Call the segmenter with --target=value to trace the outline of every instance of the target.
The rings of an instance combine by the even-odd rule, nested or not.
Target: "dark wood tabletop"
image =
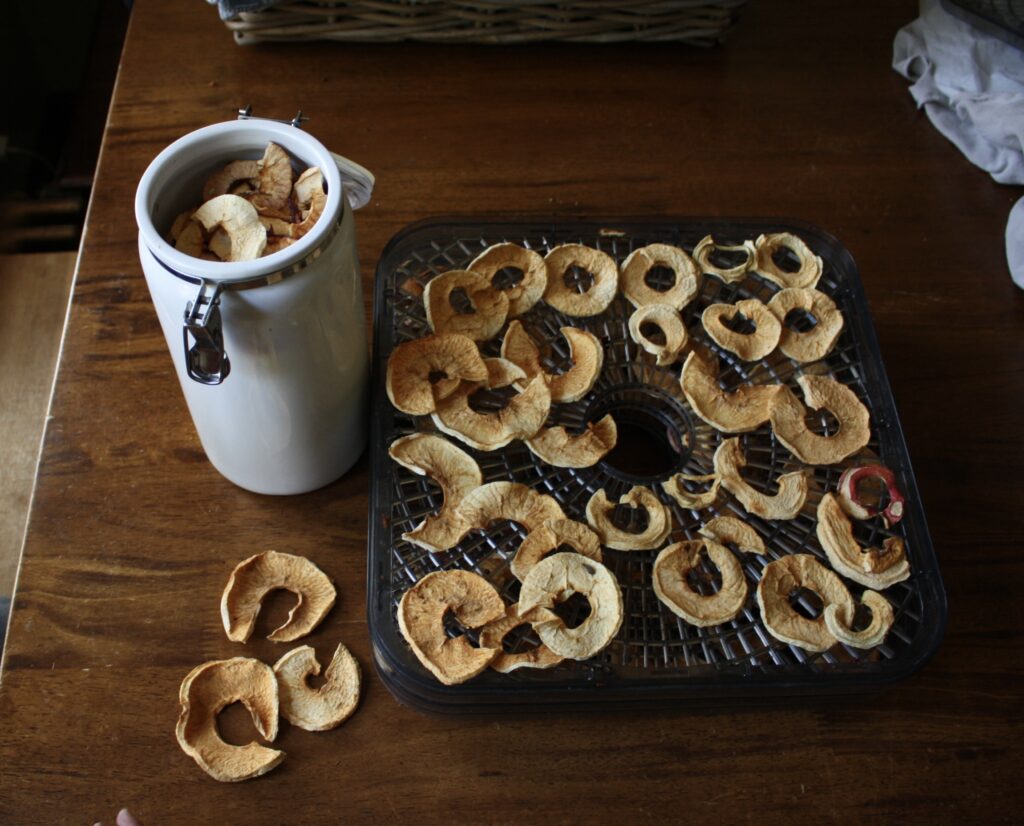
[[[709,51],[670,45],[463,47],[294,43],[240,48],[205,3],[135,2],[95,184],[7,642],[0,698],[0,823],[111,823],[123,805],[147,823],[516,822],[848,821],[855,818],[915,822],[1018,820],[1020,802],[1024,496],[1024,295],[1010,280],[1004,253],[1004,223],[1021,189],[999,185],[964,159],[913,104],[904,81],[890,68],[893,36],[917,14],[914,2],[815,4],[754,0],[726,45]],[[313,494],[276,498],[247,493],[225,480],[207,463],[189,417],[138,262],[132,200],[141,173],[163,146],[200,126],[227,119],[245,102],[265,116],[289,117],[301,106],[314,136],[377,173],[377,189],[356,219],[368,322],[375,265],[387,240],[409,223],[434,215],[524,214],[557,218],[779,216],[812,222],[842,239],[860,268],[950,601],[948,629],[935,657],[915,675],[879,693],[845,698],[662,706],[646,711],[431,717],[400,705],[380,682],[372,662],[365,599],[369,462],[364,458],[343,479]],[[178,686],[193,665],[243,652],[273,662],[283,650],[257,634],[245,649],[225,637],[217,607],[227,576],[236,562],[266,547],[311,557],[338,583],[339,604],[309,640],[323,652],[344,640],[361,663],[366,684],[360,709],[341,729],[316,735],[285,726],[276,744],[289,755],[278,769],[255,781],[224,785],[207,777],[174,741]],[[232,737],[247,743],[254,730],[245,722]]]

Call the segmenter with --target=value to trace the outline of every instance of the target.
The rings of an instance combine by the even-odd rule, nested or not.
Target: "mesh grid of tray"
[[[715,515],[735,515],[747,520],[764,539],[768,555],[739,554],[750,590],[744,609],[732,622],[700,629],[679,618],[657,599],[650,582],[656,551],[628,552],[604,549],[604,561],[623,587],[624,619],[618,635],[603,652],[585,663],[568,662],[550,671],[521,670],[509,675],[486,673],[475,681],[495,681],[528,691],[531,685],[587,683],[597,676],[627,685],[633,680],[761,674],[768,679],[885,671],[930,654],[935,623],[941,625],[938,574],[920,505],[911,499],[906,518],[890,532],[879,519],[855,523],[855,536],[862,545],[879,546],[888,535],[905,538],[913,575],[883,592],[895,609],[895,623],[885,643],[867,652],[841,645],[816,655],[774,639],[761,623],[754,592],[765,564],[792,553],[810,553],[829,565],[815,535],[816,507],[823,493],[834,490],[843,468],[876,456],[891,467],[910,498],[916,490],[852,260],[834,241],[808,227],[795,230],[825,261],[819,289],[833,297],[847,321],[834,349],[822,362],[800,366],[777,352],[758,362],[743,362],[711,341],[699,321],[707,305],[755,297],[766,302],[778,288],[754,275],[735,285],[705,275],[700,293],[682,312],[689,338],[719,356],[721,385],[730,390],[744,383],[794,382],[801,372],[828,374],[852,388],[872,413],[872,439],[867,449],[837,466],[808,468],[811,493],[796,519],[770,522],[750,514],[723,488],[714,507],[697,512],[681,508],[659,485],[676,472],[711,474],[713,455],[723,436],[692,413],[679,386],[680,363],[661,367],[629,337],[627,322],[633,306],[620,294],[605,313],[593,318],[568,318],[541,302],[519,319],[544,351],[547,370],[565,369],[570,363],[567,343],[558,330],[564,325],[586,328],[604,343],[605,365],[593,390],[577,403],[553,404],[548,424],[580,427],[611,412],[627,448],[591,468],[567,469],[546,465],[518,441],[491,454],[465,448],[478,461],[485,481],[514,480],[555,497],[569,517],[585,523],[586,501],[601,487],[613,501],[635,484],[647,485],[672,509],[674,527],[669,542],[697,538],[700,525]],[[494,584],[509,603],[516,600],[519,584],[507,567],[525,533],[511,522],[484,532],[472,532],[450,552],[431,553],[400,538],[442,504],[439,487],[389,460],[386,448],[394,439],[415,431],[435,432],[431,417],[410,417],[392,408],[377,381],[374,443],[375,515],[370,538],[371,622],[392,660],[425,674],[395,631],[394,611],[403,592],[426,573],[453,567],[477,571]],[[382,379],[387,355],[396,344],[429,334],[420,292],[429,279],[443,271],[463,268],[489,244],[510,240],[543,254],[559,243],[576,242],[600,248],[621,263],[633,249],[654,242],[675,243],[688,251],[709,231],[720,244],[735,244],[781,225],[696,222],[678,225],[630,226],[609,232],[599,227],[464,226],[441,224],[392,244],[378,271],[376,373]],[[777,476],[803,466],[763,427],[740,437],[747,463],[746,481],[771,492]],[[527,625],[505,639],[506,650],[519,650],[537,643]],[[691,580],[704,594],[714,592],[717,572],[708,565]],[[476,393],[472,403],[483,411],[503,404],[502,393]],[[644,517],[628,507],[617,507],[612,520],[624,527]],[[796,596],[797,608],[812,616],[820,609],[813,595]],[[667,288],[672,274],[658,269],[648,283]],[[500,337],[480,345],[485,356],[499,355]],[[835,423],[823,413],[816,427],[825,434]],[[855,598],[864,587],[845,581]]]

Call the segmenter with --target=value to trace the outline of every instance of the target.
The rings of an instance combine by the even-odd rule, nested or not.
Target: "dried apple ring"
[[[680,384],[687,401],[698,416],[717,430],[728,433],[751,432],[769,419],[771,404],[781,385],[744,385],[729,393],[720,387],[712,364],[693,351],[687,357],[681,372]]]
[[[547,284],[543,299],[557,310],[567,315],[577,317],[590,317],[604,312],[611,303],[618,291],[619,271],[614,259],[599,250],[578,244],[565,244],[553,248],[545,257]],[[592,276],[593,282],[587,290],[581,293],[570,288],[565,282],[565,275],[573,265],[585,270]]]
[[[755,361],[763,358],[772,352],[779,343],[782,327],[781,323],[769,309],[758,299],[745,299],[732,304],[713,304],[706,308],[702,315],[702,323],[706,332],[719,345],[745,361]],[[730,329],[722,322],[734,319],[738,313],[752,321],[756,329],[751,333],[741,333]]]
[[[218,227],[222,227],[230,238],[230,253],[228,260],[233,262],[253,260],[260,257],[266,245],[267,232],[260,222],[258,213],[253,205],[239,196],[227,194],[218,196],[204,203],[192,216],[192,221],[200,223],[207,232],[211,232]]]
[[[637,308],[652,304],[668,304],[679,312],[696,296],[700,286],[700,273],[692,258],[683,250],[675,246],[655,243],[635,250],[623,262],[621,279],[622,293]],[[662,267],[672,270],[675,276],[675,282],[669,289],[662,291],[651,288],[646,282],[646,276],[654,267]]]
[[[508,317],[513,318],[523,314],[532,308],[543,295],[547,286],[547,270],[543,257],[533,251],[512,243],[500,243],[487,248],[469,264],[468,269],[480,274],[493,284],[493,278],[500,270],[508,268],[517,269],[522,272],[522,279],[511,287],[503,290],[508,299]]]
[[[531,531],[521,544],[510,564],[510,569],[515,577],[521,581],[525,579],[531,569],[548,554],[564,545],[568,545],[581,554],[598,562],[603,562],[599,537],[587,525],[568,519],[549,520],[542,526]]]
[[[802,363],[817,361],[823,358],[831,351],[844,325],[843,315],[829,296],[813,288],[786,288],[775,294],[766,305],[782,325],[779,348],[784,355]],[[810,313],[816,321],[814,328],[806,332],[799,332],[785,326],[785,319],[794,309]]]
[[[482,628],[479,635],[480,645],[486,648],[499,650],[498,654],[490,664],[492,669],[502,673],[510,673],[521,668],[547,669],[556,666],[565,658],[555,653],[542,642],[530,650],[514,653],[508,653],[502,648],[505,637],[516,628],[543,619],[542,609],[535,609],[523,615],[518,614],[518,604],[512,604],[507,607],[505,616],[490,623]]]
[[[748,240],[741,245],[720,245],[715,243],[711,235],[707,235],[695,247],[693,251],[693,258],[702,271],[716,276],[723,281],[727,283],[742,281],[754,263],[756,254],[754,243]],[[711,256],[715,251],[742,252],[746,254],[746,260],[742,263],[729,268],[722,268],[715,265],[711,260]]]
[[[501,648],[474,647],[462,636],[450,637],[445,628],[445,616],[450,614],[468,629],[480,628],[505,616],[505,606],[498,592],[481,576],[470,571],[448,570],[427,574],[404,593],[398,607],[398,623],[401,632],[419,661],[446,686],[461,683],[483,672],[500,652]]]
[[[278,730],[279,696],[278,684],[272,669],[257,659],[237,657],[230,659],[203,663],[192,670],[181,683],[179,694],[181,710],[176,727],[176,737],[180,747],[206,772],[217,781],[236,782],[260,776],[277,767],[286,753],[251,742],[244,746],[231,745],[222,740],[217,729],[216,719],[221,710],[235,702],[241,702],[249,712],[257,731],[268,741],[273,742]]]
[[[468,494],[460,506],[460,512],[472,529],[484,530],[492,521],[507,520],[515,522],[530,532],[538,531],[551,520],[565,520],[566,516],[558,502],[553,497],[542,494],[521,483],[501,481],[484,484]]]
[[[838,641],[826,625],[824,613],[830,605],[835,605],[843,617],[853,617],[855,610],[854,600],[840,578],[810,554],[795,554],[783,557],[768,564],[764,569],[756,591],[756,596],[764,625],[773,636],[781,641],[818,654],[832,647]],[[803,588],[815,593],[823,604],[822,614],[813,619],[805,618],[793,608],[790,599]]]
[[[733,516],[717,516],[702,525],[698,531],[700,535],[724,545],[734,544],[740,552],[762,555],[766,554],[766,548],[763,540],[753,527],[743,520]]]
[[[642,486],[634,486],[615,503],[609,500],[603,488],[598,490],[587,503],[586,514],[588,522],[601,539],[601,543],[610,548],[627,551],[655,549],[663,543],[672,530],[671,511],[650,489]],[[617,504],[643,509],[649,518],[646,528],[637,534],[617,527],[611,522],[611,514]]]
[[[636,309],[629,318],[628,327],[631,338],[647,352],[655,356],[657,365],[663,366],[675,363],[688,340],[687,332],[678,310],[667,304],[647,304]],[[662,344],[654,342],[643,333],[644,324],[653,324],[662,331],[665,340]]]
[[[562,327],[560,331],[569,344],[572,367],[560,374],[551,374],[544,371],[540,359],[540,351],[519,321],[513,320],[509,325],[502,342],[501,356],[515,364],[524,371],[528,379],[543,375],[551,393],[551,401],[561,403],[579,401],[590,391],[599,376],[603,366],[604,354],[601,342],[589,331],[567,326]]]
[[[483,382],[488,379],[488,369],[475,343],[468,337],[456,334],[438,334],[406,342],[396,346],[389,357],[386,374],[386,392],[393,405],[401,411],[411,415],[425,415],[434,411],[437,399],[445,399],[459,388],[462,381]],[[434,374],[441,377],[435,380]]]
[[[534,436],[525,440],[528,449],[545,462],[556,467],[581,468],[593,466],[613,449],[617,441],[617,425],[609,413],[596,423],[588,423],[585,430],[578,434],[570,433],[562,426],[543,428]]]
[[[298,598],[285,623],[268,635],[267,639],[277,642],[289,642],[308,634],[320,623],[335,603],[336,591],[330,579],[311,561],[303,557],[270,550],[250,557],[237,565],[231,574],[221,598],[221,615],[224,628],[230,640],[245,643],[251,636],[264,598],[272,591],[280,589],[295,593]]]
[[[177,250],[187,255],[195,257],[201,257],[204,251],[205,240],[202,226],[196,221],[190,220],[179,229],[174,245]]]
[[[808,481],[803,471],[795,471],[778,476],[778,492],[771,496],[753,488],[743,480],[741,473],[745,461],[738,437],[722,441],[714,455],[715,472],[722,478],[722,483],[737,499],[748,512],[766,519],[785,520],[795,518],[800,512],[806,500],[808,489]]]
[[[308,685],[308,677],[320,674],[321,667],[312,646],[300,646],[281,657],[273,667],[279,685],[280,699],[280,712],[291,724],[308,731],[325,731],[337,727],[355,711],[360,698],[360,671],[358,663],[345,646],[339,643],[325,673],[325,680],[318,690]]]
[[[432,419],[439,430],[455,437],[472,447],[484,451],[491,451],[505,446],[513,440],[530,438],[539,431],[548,417],[551,401],[549,391],[543,377],[538,376],[531,381],[501,409],[491,413],[480,413],[469,405],[469,397],[482,386],[472,382],[464,382],[451,396],[436,400]],[[510,361],[496,358],[485,359],[488,375],[486,387],[492,389],[507,387],[526,378],[525,373]]]
[[[760,235],[755,243],[755,260],[753,268],[756,273],[781,287],[811,288],[816,286],[823,269],[822,259],[814,254],[800,238],[790,233],[775,233]],[[783,248],[787,249],[799,260],[799,269],[793,272],[785,270],[778,266],[773,259],[774,253]]]
[[[674,613],[692,625],[702,627],[717,625],[735,618],[746,602],[748,587],[741,565],[728,549],[714,541],[702,539],[675,543],[664,548],[658,555],[654,563],[652,574],[653,589],[658,599]],[[688,580],[690,574],[699,564],[703,550],[720,572],[722,579],[721,589],[711,595],[704,595],[693,589]]]
[[[853,518],[864,520],[882,513],[884,523],[888,528],[899,522],[903,517],[905,508],[905,498],[898,486],[893,471],[879,463],[867,466],[851,467],[844,471],[838,482],[837,493],[843,510]],[[876,505],[867,504],[859,499],[858,484],[865,479],[879,479],[885,485],[889,499],[885,508],[881,509]]]
[[[693,510],[700,510],[709,507],[714,504],[718,497],[721,481],[717,474],[693,475],[679,473],[662,483],[662,488],[682,507]],[[712,482],[711,487],[705,491],[696,492],[690,491],[683,486],[683,481],[700,482]]]
[[[833,604],[826,606],[823,612],[826,626],[831,634],[841,643],[861,649],[871,648],[882,643],[885,639],[894,622],[894,612],[890,603],[880,594],[869,589],[862,594],[861,603],[871,610],[871,622],[863,629],[855,632],[851,628],[851,618],[843,616],[839,605]]]
[[[465,452],[442,437],[433,434],[415,433],[395,440],[389,447],[389,455],[398,463],[415,473],[429,478],[442,488],[443,502],[436,514],[429,514],[413,529],[401,535],[404,540],[436,552],[446,550],[455,545],[469,528],[458,509],[465,496],[483,484],[482,474],[475,460]]]
[[[220,170],[206,179],[202,191],[202,201],[206,202],[217,196],[225,194],[239,194],[239,185],[244,184],[248,191],[253,192],[258,191],[260,166],[259,161],[251,160],[238,160],[229,163]]]
[[[539,617],[532,622],[533,627],[545,645],[558,655],[576,660],[586,660],[601,651],[614,637],[621,625],[623,616],[623,602],[620,587],[614,575],[602,564],[575,553],[559,553],[548,557],[534,566],[522,584],[518,605],[520,616],[538,609]],[[590,603],[590,613],[578,627],[571,628],[552,610],[557,602],[567,599],[577,592],[584,595]]]
[[[814,433],[807,426],[805,419],[807,410],[788,387],[783,387],[773,401],[770,411],[770,419],[774,436],[801,461],[810,465],[823,465],[834,464],[855,453],[867,445],[870,439],[870,416],[867,409],[850,388],[827,376],[801,375],[797,380],[808,406],[815,410],[827,409],[838,421],[838,432],[827,436]]]
[[[884,540],[882,549],[862,549],[853,536],[852,527],[835,494],[827,493],[820,502],[817,511],[817,537],[834,569],[839,573],[869,588],[881,590],[910,577],[910,566],[907,559],[903,540],[897,537],[891,537]]]
[[[498,334],[506,320],[509,300],[505,293],[492,287],[490,281],[478,273],[468,270],[452,270],[433,277],[426,285],[423,298],[428,323],[435,333],[455,333],[467,336],[475,341],[487,340]],[[472,308],[472,312],[460,313],[452,303],[452,294],[459,290],[464,294]]]

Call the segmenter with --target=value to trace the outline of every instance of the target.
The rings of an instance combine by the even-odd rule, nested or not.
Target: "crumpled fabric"
[[[971,162],[988,172],[998,183],[1024,185],[1024,52],[974,27],[944,10],[938,0],[921,0],[919,18],[899,31],[894,41],[893,68],[912,82],[910,93],[937,129],[959,148]],[[1021,199],[1011,212],[1006,235],[1007,258],[1014,281],[1024,289],[1024,208]]]

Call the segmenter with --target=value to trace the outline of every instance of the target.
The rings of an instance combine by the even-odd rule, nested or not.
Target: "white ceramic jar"
[[[259,118],[215,124],[185,136],[163,150],[145,171],[137,191],[135,209],[139,232],[139,252],[145,276],[195,427],[209,460],[230,481],[253,492],[296,495],[335,481],[355,463],[366,444],[369,360],[353,215],[335,157],[319,141],[295,126]],[[290,246],[257,260],[231,263],[198,259],[177,251],[165,237],[176,215],[199,204],[204,179],[234,159],[260,159],[269,140],[283,146],[301,170],[309,166],[321,167],[327,191],[326,208],[310,232]]]

